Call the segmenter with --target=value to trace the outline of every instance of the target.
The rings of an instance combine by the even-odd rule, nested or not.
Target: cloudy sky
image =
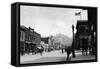
[[[61,34],[67,35],[68,37],[72,38],[72,25],[73,23],[75,27],[76,26],[77,20],[87,20],[87,10],[78,9],[72,8],[61,8],[51,7],[47,7],[31,6],[21,6],[21,12],[20,10],[21,14],[21,25],[25,25],[23,26],[34,28],[35,31],[41,34],[42,37],[50,36],[51,35],[55,35],[60,33]],[[81,16],[75,16],[75,13],[80,12],[81,10]]]

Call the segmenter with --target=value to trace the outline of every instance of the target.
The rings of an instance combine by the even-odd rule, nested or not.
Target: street
[[[57,50],[55,51],[47,52],[43,52],[43,53],[41,56],[39,53],[35,55],[29,54],[28,56],[27,54],[20,57],[20,62],[21,64],[30,63],[38,63],[49,62],[53,62],[66,61],[66,57],[67,57],[66,53],[64,53],[62,54],[61,50]],[[84,55],[85,56],[81,55],[81,52],[80,51],[76,51],[75,54],[76,54],[76,58],[71,58],[71,61],[84,60],[90,60],[95,59],[95,56],[91,55],[86,55],[88,56]]]

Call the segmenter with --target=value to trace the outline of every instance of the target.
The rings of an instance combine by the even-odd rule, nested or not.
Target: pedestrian
[[[72,47],[65,47],[65,51],[67,54],[67,61],[70,61],[71,59],[70,55],[72,51]]]
[[[64,48],[61,49],[63,55],[64,52]]]

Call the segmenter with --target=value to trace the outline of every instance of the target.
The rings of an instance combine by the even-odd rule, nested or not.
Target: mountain
[[[59,42],[64,45],[67,46],[71,46],[72,42],[72,38],[70,38],[67,36],[63,34],[55,34],[57,35],[53,36],[53,38],[55,42]]]

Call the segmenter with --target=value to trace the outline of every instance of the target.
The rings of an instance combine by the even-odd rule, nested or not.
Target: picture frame
[[[97,53],[98,55],[97,49],[98,51],[97,44],[97,7],[85,6],[64,5],[54,4],[33,3],[31,3],[21,2],[18,2],[11,4],[11,65],[19,67],[20,66],[28,66],[45,65],[60,64],[64,64],[90,62],[97,62],[98,60],[98,58]],[[73,40],[69,41],[70,39],[67,40],[67,37],[64,35],[68,35],[68,36],[73,38],[71,39]],[[65,47],[69,45],[63,45],[67,43],[69,43],[68,42],[72,44],[67,48]],[[70,33],[72,34],[66,34],[64,31],[64,29],[66,29],[69,33],[72,32]],[[70,23],[74,23],[75,19],[77,21],[75,25]],[[54,34],[58,34],[57,32],[61,33],[60,34],[55,36]],[[70,25],[70,28],[68,28],[67,29],[68,25]],[[54,40],[53,44],[49,42],[53,41]],[[59,31],[55,31],[56,28]],[[64,44],[64,42],[63,40],[66,40]],[[70,30],[68,31],[68,29],[71,29],[71,31]],[[72,54],[70,57],[70,53]],[[66,25],[66,27],[65,28],[65,23]],[[82,11],[86,10],[85,11],[85,12]],[[68,22],[69,22],[68,24],[66,23]],[[87,52],[86,53],[86,54],[83,53]],[[59,25],[60,27],[57,26]],[[46,37],[41,37],[44,36]],[[58,43],[56,42],[59,41]],[[62,61],[60,60],[63,59]],[[75,12],[75,16],[74,14]],[[76,29],[76,33],[75,31]],[[64,55],[63,53],[64,51]],[[35,59],[36,57],[36,61]],[[79,17],[76,17],[77,16]],[[46,31],[43,31],[44,30]],[[51,55],[53,56],[50,56]],[[48,56],[50,57],[47,57]]]

